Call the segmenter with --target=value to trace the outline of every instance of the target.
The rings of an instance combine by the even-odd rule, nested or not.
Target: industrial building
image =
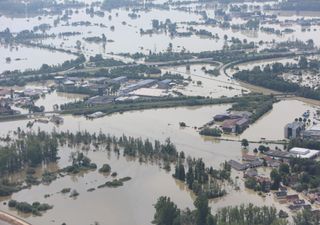
[[[294,147],[295,148],[290,149],[289,152],[290,153],[294,155],[296,155],[296,157],[301,158],[305,158],[310,159],[315,158],[319,156],[319,151],[317,150],[310,150],[310,149]]]
[[[289,139],[293,139],[299,137],[304,129],[305,131],[305,126],[303,122],[301,121],[296,121],[291,123],[290,123],[285,126],[284,132],[285,138]]]
[[[127,86],[120,90],[120,95],[125,95],[130,93],[131,92],[144,87],[150,87],[156,83],[156,80],[152,79],[145,79],[147,80],[142,80],[138,82]]]
[[[303,139],[305,139],[313,141],[319,141],[320,139],[320,127],[318,126],[312,126],[310,129],[303,131],[301,135]]]

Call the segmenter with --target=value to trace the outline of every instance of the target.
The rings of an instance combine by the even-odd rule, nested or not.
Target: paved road
[[[0,225],[30,225],[30,224],[14,216],[9,214],[2,211],[0,211]]]

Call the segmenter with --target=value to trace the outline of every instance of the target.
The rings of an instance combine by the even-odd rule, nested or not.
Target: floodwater
[[[102,54],[106,56],[111,53],[129,53],[142,52],[147,54],[150,52],[161,52],[166,50],[171,42],[174,51],[185,51],[198,52],[212,50],[221,50],[225,44],[223,37],[226,35],[230,38],[246,39],[249,42],[254,41],[256,44],[262,40],[266,43],[259,47],[259,49],[268,46],[275,42],[300,39],[298,40],[307,41],[312,37],[316,37],[320,35],[320,30],[319,25],[313,25],[305,29],[293,21],[287,27],[283,27],[279,24],[267,23],[260,26],[282,30],[286,28],[294,29],[293,33],[278,35],[261,31],[236,31],[231,29],[225,29],[218,26],[206,25],[188,25],[187,22],[203,22],[201,15],[195,12],[198,5],[190,5],[190,11],[183,11],[171,6],[170,10],[152,9],[148,11],[144,10],[136,12],[138,18],[130,18],[129,14],[133,13],[133,10],[117,9],[110,12],[106,11],[104,17],[86,15],[85,9],[74,10],[68,21],[62,21],[56,26],[52,23],[59,16],[48,16],[25,18],[12,18],[5,16],[0,16],[0,27],[9,27],[12,32],[19,32],[26,29],[33,29],[34,26],[46,23],[51,25],[51,29],[46,32],[49,34],[55,34],[56,38],[49,38],[36,41],[39,43],[75,52],[79,51],[76,47],[76,42],[80,40],[80,50],[81,52],[88,56],[98,54]],[[10,64],[6,64],[5,59],[0,60],[1,68],[10,69],[27,69],[31,66],[34,69],[39,68],[46,60],[53,64],[57,64],[62,63],[58,60],[67,60],[69,56],[65,54],[57,56],[58,53],[54,53],[43,50],[31,49],[24,47],[19,47],[19,50],[11,52],[7,49],[1,47],[1,51],[14,58],[19,58],[23,59],[18,63],[13,60]],[[152,28],[152,19],[158,19],[161,23],[168,19],[177,23],[178,31],[183,32],[192,27],[197,30],[204,29],[219,35],[220,39],[212,39],[193,35],[189,37],[171,37],[168,33],[160,32],[149,35],[140,35],[140,29],[146,30]],[[294,20],[304,18],[310,18],[311,16],[287,14],[278,13],[278,17],[279,21]],[[101,43],[88,43],[83,38],[90,37],[101,36],[102,34],[106,35],[108,41],[105,45]],[[214,7],[203,6],[197,9],[205,10],[210,18],[215,18]],[[231,24],[242,24],[247,22],[235,16],[236,17],[232,17]],[[90,26],[73,26],[72,23],[86,21],[90,22]],[[79,32],[79,34],[74,36],[58,36],[63,32]],[[320,39],[314,39],[314,43],[320,47]],[[114,25],[114,30],[110,29]],[[228,41],[228,45],[233,44]],[[19,65],[17,68],[15,64]]]
[[[14,194],[12,198],[21,201],[31,202],[35,201],[46,202],[55,206],[41,217],[17,214],[35,225],[50,224],[61,224],[61,223],[85,225],[98,221],[102,224],[150,224],[154,212],[153,205],[158,197],[166,194],[182,208],[188,207],[193,208],[194,196],[180,183],[174,180],[171,175],[158,167],[158,165],[144,164],[121,157],[118,158],[112,154],[108,156],[107,152],[101,151],[91,152],[87,155],[100,167],[104,162],[110,164],[113,171],[117,171],[120,177],[129,176],[133,178],[122,187],[111,189],[107,188],[97,190],[93,192],[86,192],[87,189],[97,186],[112,178],[105,177],[97,172],[90,172],[75,176],[66,176],[55,181],[50,185],[43,185],[35,186],[30,189]],[[57,128],[52,124],[35,124],[33,130],[39,129],[50,131],[54,128],[58,131],[67,130],[73,131],[84,130],[95,133],[100,131],[118,136],[124,134],[136,137],[148,138],[152,140],[158,139],[162,141],[169,137],[176,146],[178,150],[195,157],[202,157],[207,165],[218,168],[221,163],[230,159],[240,160],[242,153],[240,143],[232,141],[219,141],[213,138],[200,136],[194,127],[199,127],[209,121],[216,114],[225,112],[230,106],[226,105],[217,105],[213,106],[191,107],[149,110],[128,112],[121,114],[116,114],[93,120],[88,120],[83,117],[64,116],[64,123]],[[262,137],[278,139],[282,136],[284,124],[293,120],[311,107],[299,101],[288,100],[275,104],[273,111],[263,117],[242,134],[241,138],[245,137],[250,140],[260,139],[259,134]],[[241,190],[241,194],[230,187],[227,189],[229,194],[221,199],[211,201],[210,206],[215,210],[224,206],[239,204],[253,203],[257,205],[264,205],[275,206],[286,211],[285,206],[274,201],[273,196],[260,197],[255,193],[244,188],[242,172],[233,172],[233,176]],[[18,127],[26,129],[26,121],[12,121],[1,123],[1,135],[5,135],[10,130],[14,130]],[[61,159],[57,165],[58,169],[71,163],[68,160],[70,149],[61,147],[60,153]],[[67,187],[75,189],[81,194],[75,200],[56,192]],[[188,127],[180,128],[178,123],[184,121]],[[250,144],[249,153],[258,145]],[[44,198],[44,194],[50,194],[50,198]],[[295,110],[288,111],[288,107],[294,107]],[[7,206],[0,206],[4,210],[8,210]],[[15,210],[9,212],[15,214]]]
[[[14,194],[12,198],[17,200],[30,202],[37,201],[49,203],[56,206],[41,217],[37,217],[19,214],[34,225],[49,224],[62,224],[60,223],[86,225],[97,221],[101,224],[132,224],[136,225],[149,224],[154,213],[153,205],[158,197],[166,194],[182,208],[188,207],[193,208],[194,197],[181,183],[177,182],[171,177],[171,173],[167,173],[156,165],[144,164],[121,157],[117,159],[113,154],[109,157],[107,152],[101,151],[91,152],[87,154],[99,167],[104,163],[110,164],[113,171],[117,171],[120,177],[129,176],[133,178],[122,187],[111,189],[107,188],[88,193],[87,189],[97,186],[112,178],[103,176],[96,171],[74,176],[66,176],[55,181],[50,185],[43,185],[35,186],[30,189]],[[198,127],[209,121],[214,114],[222,113],[231,106],[227,105],[218,105],[216,106],[192,107],[138,111],[119,114],[93,120],[87,120],[82,117],[65,116],[64,124],[54,129],[59,130],[68,130],[75,131],[79,129],[91,132],[97,132],[101,131],[119,136],[123,134],[144,138],[165,140],[168,136],[175,143],[179,151],[183,151],[188,155],[196,157],[202,157],[207,164],[218,168],[221,163],[230,159],[240,160],[242,152],[239,142],[218,141],[212,138],[200,136],[193,127]],[[279,208],[283,207],[274,202],[271,195],[263,198],[252,192],[244,189],[241,172],[234,175],[240,177],[237,182],[242,190],[241,194],[229,188],[229,195],[211,202],[211,207],[215,210],[223,206],[246,203],[253,203],[257,205],[274,205]],[[26,121],[12,121],[0,124],[4,128],[0,131],[4,136],[8,130],[14,130],[18,126],[25,129]],[[63,147],[60,152],[61,159],[58,163],[57,167],[63,167],[71,163],[67,160],[71,150]],[[81,194],[74,200],[67,196],[56,192],[67,187],[75,189]],[[54,125],[50,124],[36,124],[32,129],[52,130]],[[190,127],[184,128],[178,126],[182,120]],[[44,198],[45,194],[53,195],[48,198]],[[8,210],[7,206],[0,206],[4,210]],[[251,144],[250,149],[258,146]],[[15,214],[15,210],[9,212]]]
[[[98,222],[102,225],[107,224],[128,225],[147,225],[152,221],[154,210],[153,205],[160,196],[165,195],[170,197],[180,208],[193,207],[194,197],[183,184],[174,180],[171,175],[154,164],[145,164],[101,151],[86,153],[98,167],[105,163],[111,164],[112,170],[117,172],[119,177],[129,176],[133,179],[125,183],[123,187],[99,189],[93,192],[87,192],[87,189],[95,187],[111,179],[95,171],[60,178],[48,185],[39,185],[12,195],[12,199],[30,202],[37,201],[54,205],[54,208],[41,217],[22,214],[9,210],[7,206],[0,204],[0,209],[22,217],[34,225],[65,224],[89,225]],[[86,130],[90,132],[102,132],[117,136],[126,135],[163,141],[169,137],[179,150],[196,158],[201,157],[207,165],[217,168],[226,160],[240,160],[242,153],[239,141],[243,138],[255,141],[265,138],[269,140],[283,139],[283,131],[285,124],[301,116],[306,110],[315,111],[315,107],[296,100],[285,100],[275,104],[273,110],[265,115],[238,137],[228,137],[234,141],[222,141],[214,138],[200,136],[196,128],[202,126],[211,120],[215,114],[224,113],[231,105],[223,105],[144,110],[115,114],[94,120],[68,115],[64,116],[64,123],[59,125],[35,123],[32,129],[67,131]],[[68,31],[81,32],[77,36],[49,38],[38,42],[69,50],[78,51],[75,47],[77,40],[81,40],[81,51],[88,56],[98,54],[148,52],[158,52],[166,50],[171,42],[175,51],[189,51],[196,52],[222,49],[225,43],[222,37],[226,34],[229,38],[233,37],[258,42],[262,40],[268,42],[301,39],[305,41],[312,37],[318,37],[320,32],[319,26],[312,26],[309,31],[303,31],[299,25],[290,26],[297,32],[279,36],[262,32],[234,31],[213,26],[193,25],[197,29],[206,29],[221,36],[219,40],[210,39],[197,36],[185,37],[171,37],[167,34],[140,35],[140,29],[148,29],[152,27],[152,19],[163,21],[167,18],[178,23],[178,31],[185,31],[191,21],[201,22],[201,16],[193,12],[186,12],[175,9],[164,10],[138,11],[138,19],[132,19],[127,15],[133,12],[122,9],[106,13],[105,17],[89,17],[82,8],[78,14],[74,13],[68,23],[62,21],[57,27],[53,27],[47,32],[57,34]],[[164,68],[162,72],[176,72],[192,79],[185,87],[180,86],[175,89],[184,94],[216,97],[241,95],[250,91],[241,84],[224,74],[216,77],[205,73],[201,68],[218,69],[218,65],[200,64],[191,66],[190,72],[183,66]],[[0,70],[22,69],[38,69],[43,63],[58,64],[75,56],[63,53],[28,47],[8,48],[1,45]],[[266,197],[260,197],[255,193],[244,188],[242,173],[233,171],[232,176],[240,187],[240,191],[236,191],[229,187],[227,196],[211,201],[210,205],[214,211],[218,208],[231,205],[253,203],[260,206],[265,205],[272,206],[288,211],[284,205],[279,205],[269,193]],[[0,19],[0,27],[9,27],[11,31],[16,32],[44,23],[52,24],[55,17],[29,18],[9,18],[3,15]],[[36,104],[45,106],[46,110],[51,110],[54,104],[61,104],[84,98],[83,96],[64,94],[54,92],[38,100]],[[1,122],[0,136],[4,136],[20,127],[26,131],[27,120]],[[57,164],[50,165],[48,169],[58,169],[70,164],[69,159],[71,149],[63,147],[58,154],[62,157]],[[108,41],[105,45],[85,42],[82,38],[97,36],[106,35]],[[75,189],[81,194],[75,199],[59,193],[63,188]],[[90,21],[91,25],[87,27],[69,25],[73,22]],[[300,18],[303,16],[280,15],[279,20]],[[241,19],[234,18],[231,23],[244,23]],[[185,122],[188,126],[181,129],[178,122]],[[265,26],[280,29],[279,25],[269,24]],[[14,174],[14,179],[19,179],[24,173]],[[213,9],[208,9],[208,16],[214,16]],[[258,145],[250,144],[249,153]],[[253,64],[239,66],[243,68],[252,68]],[[6,64],[5,57],[11,57],[12,61]],[[320,46],[320,39],[315,39],[315,44]],[[263,61],[254,65],[262,65],[268,62]],[[50,198],[44,198],[45,194],[50,194]],[[111,31],[110,26],[115,26],[115,30]],[[38,174],[45,169],[39,168]],[[270,171],[261,171],[267,175]],[[11,198],[3,198],[3,202]],[[287,62],[292,60],[284,60],[280,62]],[[107,19],[110,14],[111,20]]]
[[[297,118],[302,117],[302,114],[308,110],[310,110],[310,115],[314,114],[317,109],[313,106],[300,101],[294,100],[287,100],[283,101],[273,104],[273,110],[269,112],[261,118],[242,134],[240,138],[247,138],[253,141],[258,141],[262,138],[269,140],[280,140],[284,139],[284,128],[287,123],[291,123]]]
[[[194,65],[190,65],[190,70],[186,70],[186,66],[180,66],[167,68],[163,69],[163,72],[168,72],[181,74],[186,78],[190,77],[192,81],[185,86],[179,86],[175,88],[175,90],[185,95],[192,96],[207,96],[215,98],[222,97],[229,97],[238,96],[249,92],[249,90],[243,87],[236,81],[231,78],[221,74],[221,75],[216,76],[205,73],[204,69],[209,70],[219,69],[219,65],[201,64],[196,64]],[[200,80],[201,84],[197,84]]]
[[[39,69],[43,64],[54,65],[62,64],[64,61],[74,59],[76,58],[76,56],[69,54],[56,51],[51,51],[43,49],[27,47],[18,45],[12,47],[4,46],[0,44],[0,53],[1,51],[0,60],[0,73],[8,70],[12,71],[13,70],[18,70],[23,71],[33,69]],[[7,56],[11,58],[11,61],[9,62],[6,61]]]

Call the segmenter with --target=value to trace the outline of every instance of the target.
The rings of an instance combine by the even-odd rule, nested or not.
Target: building
[[[256,161],[254,160],[258,159],[255,155],[243,154],[242,156],[242,160],[245,161]]]
[[[9,104],[9,101],[6,99],[0,99],[0,115],[12,115],[16,113],[16,111],[12,110]]]
[[[228,163],[232,168],[238,171],[242,171],[247,169],[248,168],[246,164],[241,164],[241,163],[234,160],[229,160]]]
[[[224,132],[227,133],[236,133],[236,124],[238,120],[239,119],[227,119],[229,120],[225,120],[221,127]]]
[[[244,172],[244,178],[252,178],[258,176],[258,172],[257,169],[253,168],[252,169],[248,169],[248,170]]]
[[[319,141],[320,139],[320,127],[318,126],[312,126],[310,129],[303,131],[301,135],[303,139],[305,139],[313,141]]]
[[[110,81],[112,83],[116,83],[120,84],[126,82],[127,81],[127,77],[125,76],[122,76],[115,78]]]
[[[230,119],[230,118],[229,114],[220,114],[216,115],[213,117],[214,121],[219,122],[223,122],[225,120]]]
[[[102,105],[109,104],[115,101],[115,97],[111,96],[96,96],[89,98],[86,102],[86,104],[93,105]]]
[[[287,195],[286,198],[287,202],[293,202],[299,200],[299,198],[298,194],[295,194],[291,195]]]
[[[269,178],[265,177],[264,177],[259,176],[255,177],[256,182],[259,183],[260,186],[262,191],[267,192],[269,192],[271,188],[271,180]]]
[[[245,117],[244,117],[240,119],[236,122],[236,132],[238,133],[242,133],[249,125],[249,119]]]
[[[276,198],[277,199],[286,199],[287,195],[287,192],[285,191],[277,191],[279,192],[275,192],[274,195]]]
[[[290,123],[286,125],[284,130],[285,138],[289,139],[293,139],[299,137],[304,129],[305,131],[305,126],[303,122],[298,121],[294,121],[296,122]]]
[[[294,156],[294,155],[298,158],[313,159],[318,157],[319,155],[319,151],[317,150],[310,150],[310,149],[294,147],[295,148],[290,149],[289,152],[290,153]]]
[[[11,96],[11,90],[7,89],[1,89],[0,87],[0,96],[3,97],[7,97]]]
[[[171,85],[172,81],[171,79],[164,79],[166,80],[159,81],[158,84],[158,88],[163,89],[169,89]]]
[[[106,84],[109,80],[109,78],[103,77],[99,77],[97,78],[93,78],[89,80],[89,83],[98,84]]]
[[[144,87],[150,87],[156,83],[156,80],[152,79],[144,79],[146,80],[142,80],[138,82],[127,86],[120,90],[120,95],[125,95],[130,93],[131,92]]]
[[[249,125],[249,119],[244,117],[236,119],[229,119],[225,120],[221,127],[224,132],[229,133],[240,133],[244,131]]]

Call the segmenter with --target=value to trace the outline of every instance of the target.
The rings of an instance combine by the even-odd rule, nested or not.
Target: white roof
[[[315,125],[313,126],[309,129],[308,130],[316,131],[320,131],[320,126],[319,125]]]
[[[319,155],[319,151],[317,150],[310,150],[310,149],[294,147],[295,148],[290,149],[289,152],[295,155],[299,158],[312,158],[318,155]]]

